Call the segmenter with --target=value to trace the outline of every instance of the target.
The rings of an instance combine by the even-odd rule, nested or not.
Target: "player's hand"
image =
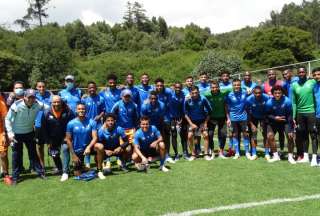
[[[148,162],[147,158],[143,157],[142,160],[141,164],[142,163],[143,164],[147,164]]]
[[[121,151],[122,150],[121,147],[117,147],[114,151],[113,153],[115,154],[119,154]]]
[[[8,133],[8,138],[10,143],[14,141],[15,137],[14,133],[10,132],[12,133]]]
[[[91,148],[88,146],[87,146],[84,152],[84,155],[90,155],[91,151]]]
[[[77,164],[80,163],[80,160],[76,154],[72,154],[72,161]]]
[[[192,123],[190,126],[191,126],[192,130],[194,130],[198,128],[198,126],[197,125]]]
[[[231,123],[230,119],[227,119],[227,127],[231,128],[229,127],[231,127]]]
[[[105,150],[105,154],[108,156],[112,156],[114,152],[109,150]]]
[[[152,142],[150,145],[151,148],[156,148],[157,146],[157,142]]]
[[[275,120],[279,122],[284,122],[286,120],[281,116],[277,116],[276,115]]]

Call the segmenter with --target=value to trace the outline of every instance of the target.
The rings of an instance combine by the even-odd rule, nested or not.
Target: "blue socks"
[[[232,138],[232,142],[234,146],[235,151],[237,155],[240,155],[239,148],[239,143],[237,138]]]
[[[249,153],[249,144],[250,142],[248,137],[244,137],[243,139],[244,147],[245,145],[245,150],[246,154]]]

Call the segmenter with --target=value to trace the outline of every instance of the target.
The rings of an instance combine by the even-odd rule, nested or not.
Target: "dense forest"
[[[169,82],[183,79],[186,75],[206,71],[215,77],[221,70],[226,69],[233,73],[240,71],[286,64],[314,59],[318,56],[320,41],[320,0],[304,1],[299,5],[292,3],[284,5],[280,12],[271,11],[269,19],[262,23],[257,27],[246,27],[242,29],[221,34],[213,34],[209,28],[202,28],[196,24],[191,23],[183,27],[168,26],[166,20],[162,17],[148,17],[142,4],[138,2],[128,3],[122,22],[111,26],[104,22],[97,22],[87,26],[79,20],[61,26],[57,23],[46,23],[46,18],[51,15],[47,13],[47,5],[54,4],[49,0],[30,0],[25,16],[16,20],[15,24],[21,26],[22,31],[16,32],[0,26],[0,82],[1,90],[10,90],[13,80],[22,80],[32,85],[38,80],[46,80],[51,88],[61,88],[61,81],[66,74],[70,73],[76,75],[79,83],[84,86],[87,80],[95,79],[99,85],[104,85],[106,75],[111,72],[118,74],[120,78],[130,70],[138,75],[144,72],[149,72],[152,77],[162,75]]]

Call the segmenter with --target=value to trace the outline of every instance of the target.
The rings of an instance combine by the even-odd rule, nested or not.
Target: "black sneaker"
[[[43,180],[47,180],[48,179],[45,174],[41,174],[40,173],[39,178]]]
[[[119,168],[124,172],[129,172],[129,171],[126,165],[124,165]]]

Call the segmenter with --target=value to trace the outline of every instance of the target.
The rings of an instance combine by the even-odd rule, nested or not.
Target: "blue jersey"
[[[190,97],[191,88],[185,87],[182,89],[182,91],[185,97],[186,98]]]
[[[178,96],[175,92],[172,92],[172,95],[171,95],[168,107],[169,107],[169,115],[171,120],[174,119],[180,119],[184,117],[184,105],[185,97],[182,91]]]
[[[316,107],[316,117],[319,118],[320,118],[320,83],[318,82],[317,82],[314,88],[314,95]]]
[[[41,102],[49,106],[51,105],[52,95],[49,91],[45,91],[45,93],[46,94],[42,95],[38,92],[36,94],[36,99]],[[35,121],[35,126],[36,128],[40,128],[41,126],[41,121],[44,111],[42,110],[40,110],[37,114]]]
[[[150,126],[147,132],[144,132],[141,128],[137,130],[134,136],[134,142],[133,140],[134,145],[136,145],[140,147],[140,149],[147,150],[152,143],[158,139],[161,135],[158,129],[154,126]]]
[[[68,123],[66,132],[71,135],[73,148],[76,153],[83,152],[88,144],[91,142],[92,137],[92,133],[93,131],[97,131],[96,127],[96,123],[93,119],[86,118],[82,121],[79,120],[79,118],[75,118]]]
[[[148,99],[149,97],[149,93],[153,90],[154,90],[153,86],[149,85],[145,86],[144,85],[135,86],[138,88],[140,99],[140,104],[137,106],[141,107],[143,105],[144,101]]]
[[[257,85],[256,83],[251,81],[248,83],[247,84],[244,80],[242,81],[241,82],[241,87],[242,91],[244,91],[249,95],[251,94],[253,90]]]
[[[106,113],[110,113],[112,108],[117,101],[121,100],[121,90],[117,88],[113,89],[107,88],[106,89],[100,92],[99,94],[102,98],[103,97],[105,104],[105,111]]]
[[[287,97],[286,96],[282,96],[282,98],[278,101],[274,99],[276,98],[271,98],[267,101],[266,106],[266,112],[270,120],[273,121],[276,116],[284,116],[287,120],[288,122],[292,120],[292,104],[291,100]]]
[[[138,118],[139,118],[137,106],[134,102],[130,101],[129,103],[126,103],[122,100],[120,100],[114,105],[111,111],[113,113],[117,116],[117,125],[123,128],[127,129],[131,129],[136,127],[138,122]]]
[[[229,80],[228,82],[224,83],[226,82],[221,82],[219,83],[220,91],[223,93],[227,91],[231,92],[233,87],[232,88],[232,84]]]
[[[163,103],[159,101],[157,101],[155,105],[151,105],[148,101],[144,103],[141,108],[141,116],[148,116],[150,119],[150,124],[155,126],[158,128],[160,128],[161,124],[161,120],[163,120],[165,112],[165,107]]]
[[[66,103],[69,107],[74,113],[76,112],[76,108],[77,104],[81,101],[81,97],[82,95],[81,90],[77,88],[74,88],[70,90],[70,91],[66,89],[61,90],[58,94],[61,98],[62,100],[66,102]]]
[[[210,90],[210,84],[207,82],[203,82],[205,83],[200,82],[197,86],[199,89],[200,94],[203,95],[203,93]]]
[[[299,77],[295,76],[290,79],[292,80],[284,80],[282,83],[282,87],[284,88],[286,95],[287,96],[291,99],[292,97],[291,92],[292,94],[291,89],[291,87],[293,83],[297,82],[299,79]]]
[[[97,95],[93,96],[89,96],[82,98],[82,102],[86,105],[86,117],[92,119],[96,119],[94,118],[102,113],[100,112],[104,112],[105,110],[105,104],[104,100],[101,96]]]
[[[164,104],[164,121],[168,122],[169,120],[170,122],[169,107],[169,102],[172,94],[172,90],[168,88],[164,88],[164,90],[162,92],[158,93],[158,100]]]
[[[264,119],[265,115],[265,107],[267,100],[268,102],[269,97],[268,95],[263,93],[261,96],[261,98],[257,99],[253,94],[248,97],[247,97],[246,101],[247,105],[247,109],[250,116],[254,117],[256,119]]]
[[[124,129],[120,127],[116,127],[111,130],[107,129],[108,128],[101,127],[98,132],[98,138],[99,142],[103,143],[106,149],[114,149],[120,146],[120,138],[125,139],[126,137]]]
[[[247,120],[246,104],[246,100],[247,96],[245,92],[241,91],[240,92],[236,92],[232,91],[227,95],[225,100],[229,114],[230,119],[232,122],[245,121]]]
[[[199,98],[195,100],[194,100],[191,98],[186,99],[184,105],[184,109],[185,115],[187,115],[191,120],[192,121],[204,121],[208,115],[212,110],[211,106],[209,102],[205,97],[201,96],[199,96]]]
[[[134,86],[130,87],[127,86],[126,89],[129,89],[131,91],[132,95],[131,100],[132,98],[132,100],[137,106],[140,105],[140,95],[139,90],[138,88]]]

